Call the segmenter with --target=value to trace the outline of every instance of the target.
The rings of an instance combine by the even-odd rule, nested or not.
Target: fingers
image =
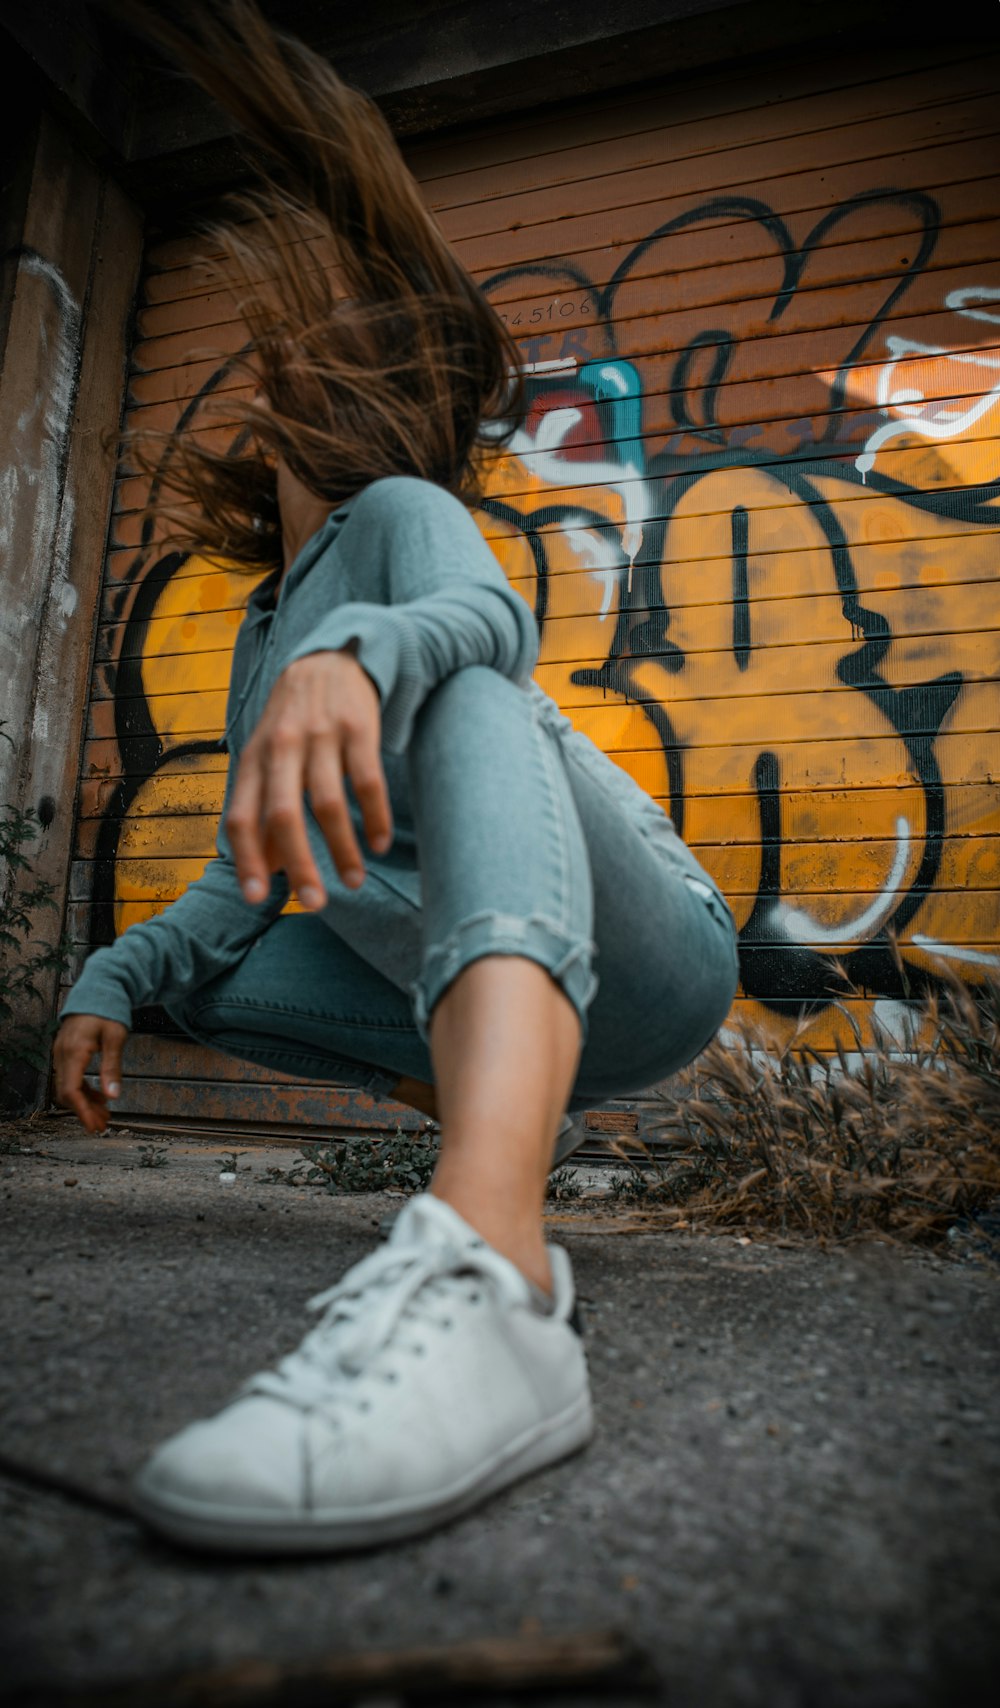
[[[65,1078],[56,1094],[57,1103],[73,1112],[87,1131],[104,1131],[109,1123],[105,1096],[87,1085],[83,1077],[90,1055],[89,1051],[78,1070],[69,1069],[69,1077]]]
[[[109,1125],[109,1114],[106,1100],[103,1093],[83,1083],[80,1088],[69,1096],[66,1106],[72,1109],[88,1132],[105,1131]]]
[[[305,907],[314,908],[324,905],[325,897],[322,880],[311,851],[305,822],[304,795],[307,779],[307,743],[297,730],[279,725],[271,733],[267,765],[264,777],[263,810],[266,854],[272,870],[284,870],[291,886]]]
[[[381,854],[387,851],[392,841],[393,825],[388,791],[380,756],[377,732],[367,728],[348,736],[345,746],[345,765],[362,814],[366,839],[373,852]]]
[[[359,887],[364,881],[364,864],[349,811],[338,749],[331,741],[312,743],[309,756],[308,785],[311,808],[322,830],[341,880],[350,888]]]
[[[62,1106],[71,1109],[88,1132],[105,1131],[109,1123],[108,1101],[119,1095],[123,1044],[128,1035],[127,1029],[119,1023],[88,1016],[72,1016],[65,1024],[56,1041],[54,1056],[56,1075],[56,1100]],[[97,1089],[88,1085],[84,1077],[94,1054],[102,1057],[101,1088]]]
[[[325,903],[324,887],[309,846],[304,809],[306,748],[304,735],[294,726],[274,723],[260,741],[252,741],[243,754],[226,819],[226,828],[244,897],[252,905],[264,900],[270,891],[270,873],[284,871],[301,904],[312,910]]]
[[[261,821],[264,780],[262,754],[259,746],[251,741],[242,755],[224,827],[231,847],[240,883],[246,900],[253,904],[265,899],[270,889],[270,873],[265,853]]]
[[[111,1101],[119,1097],[121,1089],[122,1063],[123,1045],[128,1034],[124,1028],[110,1023],[102,1029],[101,1088],[105,1097]]]
[[[322,879],[309,845],[304,802],[306,791],[342,882],[353,889],[364,882],[364,863],[346,797],[344,777],[348,775],[361,810],[366,838],[374,853],[385,853],[392,841],[391,807],[380,756],[380,709],[377,689],[358,663],[342,652],[313,654],[289,667],[278,680],[256,732],[243,754],[225,821],[244,898],[254,905],[269,894],[271,873],[283,870],[303,906],[312,910],[324,906],[326,899]]]
[[[57,1038],[54,1051],[56,1079],[55,1096],[59,1104],[72,1110],[88,1130],[94,1130],[89,1114],[89,1088],[85,1087],[83,1077],[95,1048],[95,1040],[77,1033],[72,1041],[62,1034]]]

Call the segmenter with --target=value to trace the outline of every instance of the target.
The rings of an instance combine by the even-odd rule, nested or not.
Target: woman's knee
[[[670,969],[666,978],[638,981],[626,992],[603,987],[591,1010],[587,1044],[581,1060],[577,1092],[595,1098],[622,1096],[659,1083],[690,1065],[714,1039],[727,1018],[739,985],[736,958],[720,931],[718,944],[707,943],[698,963]]]
[[[501,672],[487,665],[473,664],[463,666],[444,677],[430,692],[425,703],[436,705],[452,703],[466,707],[471,703],[478,703],[483,700],[505,702],[525,699],[525,690]]]
[[[415,719],[411,741],[411,751],[446,731],[450,737],[454,732],[473,732],[487,739],[512,730],[520,718],[530,713],[529,696],[517,684],[490,667],[475,665],[464,667],[448,675],[428,693]]]

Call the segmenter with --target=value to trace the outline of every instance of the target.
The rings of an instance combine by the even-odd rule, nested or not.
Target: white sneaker
[[[323,1315],[298,1348],[272,1370],[255,1375],[231,1404],[216,1416],[186,1428],[156,1451],[133,1485],[136,1508],[151,1525],[178,1541],[224,1551],[319,1552],[362,1546],[417,1534],[455,1517],[504,1486],[585,1446],[593,1430],[587,1369],[576,1317],[571,1265],[564,1249],[549,1245],[555,1303],[546,1313],[529,1281],[444,1202],[425,1192],[411,1200],[400,1214],[389,1241],[348,1271],[341,1282],[309,1303]]]

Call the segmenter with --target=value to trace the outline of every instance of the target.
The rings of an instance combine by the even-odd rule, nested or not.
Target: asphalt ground
[[[222,1147],[143,1134],[88,1138],[67,1120],[4,1127],[1,1173],[3,1320],[0,1375],[2,1695],[43,1700],[65,1686],[102,1688],[254,1657],[279,1662],[472,1639],[619,1630],[647,1656],[660,1683],[651,1694],[611,1690],[618,1708],[652,1700],[677,1708],[969,1708],[995,1698],[1000,1648],[999,1268],[969,1252],[962,1260],[874,1243],[826,1248],[731,1236],[629,1231],[636,1219],[598,1196],[553,1208],[552,1235],[570,1250],[581,1297],[600,1431],[588,1452],[510,1490],[448,1529],[402,1546],[328,1560],[225,1562],[178,1551],[146,1534],[127,1514],[128,1476],[159,1439],[224,1403],[245,1376],[297,1342],[305,1325],[303,1302],[363,1255],[402,1200],[390,1194],[333,1196],[268,1176],[295,1160],[287,1150],[253,1148],[238,1159],[235,1181],[222,1182]],[[532,1698],[582,1707],[610,1698],[580,1690]]]

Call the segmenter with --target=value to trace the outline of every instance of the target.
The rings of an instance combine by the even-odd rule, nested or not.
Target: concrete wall
[[[411,162],[446,233],[519,339],[530,378],[530,409],[514,447],[494,464],[479,524],[542,626],[539,680],[577,724],[661,802],[726,891],[741,923],[743,979],[737,1009],[779,1039],[799,1024],[818,1049],[852,1037],[834,1000],[838,961],[863,992],[845,1003],[867,1035],[875,1021],[902,1034],[912,1013],[886,938],[898,932],[915,993],[951,968],[973,981],[1000,967],[1000,801],[996,790],[1000,624],[997,584],[1000,271],[997,265],[997,56],[956,46],[900,49],[876,68],[850,55],[688,80],[656,94],[611,97],[413,148]],[[88,728],[69,925],[81,952],[170,902],[210,856],[223,781],[217,753],[232,646],[249,584],[193,558],[138,557],[141,484],[124,479],[117,489]],[[243,339],[230,302],[207,291],[184,235],[149,250],[129,394],[132,421],[204,430],[209,400],[223,407],[213,430],[225,437],[226,357]],[[331,1120],[330,1100],[154,1035],[133,1041],[127,1109],[262,1119],[276,1124]]]
[[[16,174],[16,231],[10,231],[3,298],[6,311],[0,390],[0,554],[4,590],[0,610],[0,715],[13,742],[0,741],[0,800],[37,813],[46,829],[33,862],[35,875],[52,883],[60,902],[66,891],[88,680],[114,470],[113,453],[104,448],[101,435],[118,425],[123,398],[127,334],[141,253],[141,223],[119,188],[81,153],[50,114],[40,114]],[[53,1012],[55,984],[41,993],[40,1014]],[[51,938],[57,929],[47,914],[38,921],[39,934]]]

